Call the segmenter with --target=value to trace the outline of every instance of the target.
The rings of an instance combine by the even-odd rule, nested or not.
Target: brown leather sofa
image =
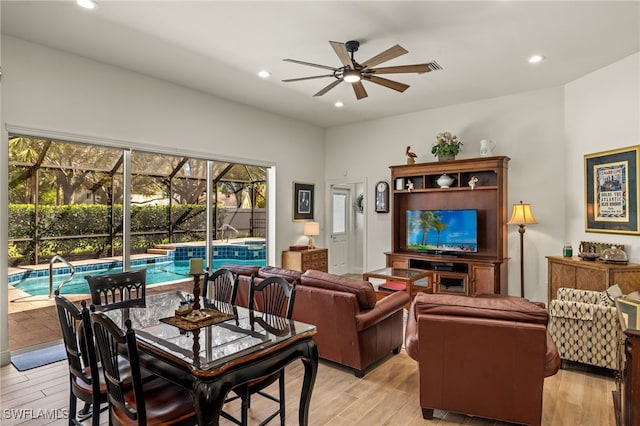
[[[303,274],[297,271],[268,266],[263,268],[231,265],[221,265],[238,274],[239,279],[236,303],[242,306],[248,306],[248,291],[252,274],[261,279],[271,276],[282,276],[290,282],[297,282],[293,319],[316,325],[318,331],[314,338],[321,358],[352,368],[356,377],[363,377],[367,369],[391,353],[399,354],[403,340],[403,309],[411,300],[406,292],[393,293],[378,301],[372,285],[367,281],[360,281],[314,270],[309,270]]]
[[[420,402],[425,420],[432,418],[434,409],[438,409],[515,423],[537,425],[541,423],[544,378],[556,373],[560,365],[560,358],[556,347],[547,330],[548,314],[545,308],[524,298],[495,295],[464,296],[418,293],[411,306],[405,334],[405,346],[409,355],[418,362],[420,394]]]

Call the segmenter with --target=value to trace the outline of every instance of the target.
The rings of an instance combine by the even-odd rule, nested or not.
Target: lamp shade
[[[506,224],[525,225],[532,224],[536,224],[538,223],[532,214],[530,204],[523,204],[521,200],[519,204],[513,204],[512,215],[510,219]]]
[[[309,236],[316,236],[320,234],[320,230],[319,223],[317,222],[304,222],[303,234]]]

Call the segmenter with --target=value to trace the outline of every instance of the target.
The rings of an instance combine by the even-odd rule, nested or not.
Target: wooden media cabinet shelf
[[[392,251],[386,253],[386,267],[421,269],[431,271],[434,292],[439,293],[471,294],[484,293],[507,294],[507,264],[508,260],[507,233],[507,169],[509,158],[504,156],[478,158],[408,165],[391,166],[392,196]],[[407,248],[407,210],[453,210],[472,209],[477,211],[477,252],[462,253],[451,256],[412,251]],[[445,174],[454,179],[449,187],[440,187],[437,180]],[[474,176],[475,186],[468,185]]]

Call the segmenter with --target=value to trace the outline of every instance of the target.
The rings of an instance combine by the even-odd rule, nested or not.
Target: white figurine
[[[409,179],[407,183],[407,189],[409,192],[413,191],[414,187],[414,185],[412,181],[412,180]]]
[[[471,190],[474,190],[477,182],[479,180],[475,175],[471,177],[468,183],[469,187],[470,185]]]

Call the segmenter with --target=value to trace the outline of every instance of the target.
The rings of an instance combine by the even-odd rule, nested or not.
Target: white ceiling
[[[640,10],[638,1],[447,1],[323,1],[226,1],[99,1],[97,10],[89,11],[77,7],[74,1],[1,1],[1,33],[28,40],[173,82],[177,84],[323,127],[327,127],[564,84],[640,50]],[[325,70],[282,61],[288,58],[336,67],[341,65],[328,41],[360,40],[361,46],[355,57],[359,63],[398,43],[410,52],[379,66],[415,64],[436,60],[444,69],[424,74],[390,74],[384,77],[411,85],[403,94],[365,81],[369,97],[358,101],[348,83],[342,83],[322,97],[311,96],[331,82],[331,78],[285,83],[280,80],[325,74]],[[542,63],[532,66],[525,60],[534,52],[547,57]],[[264,81],[255,75],[261,69],[270,70],[272,77]],[[339,99],[346,105],[339,110],[332,105]]]

